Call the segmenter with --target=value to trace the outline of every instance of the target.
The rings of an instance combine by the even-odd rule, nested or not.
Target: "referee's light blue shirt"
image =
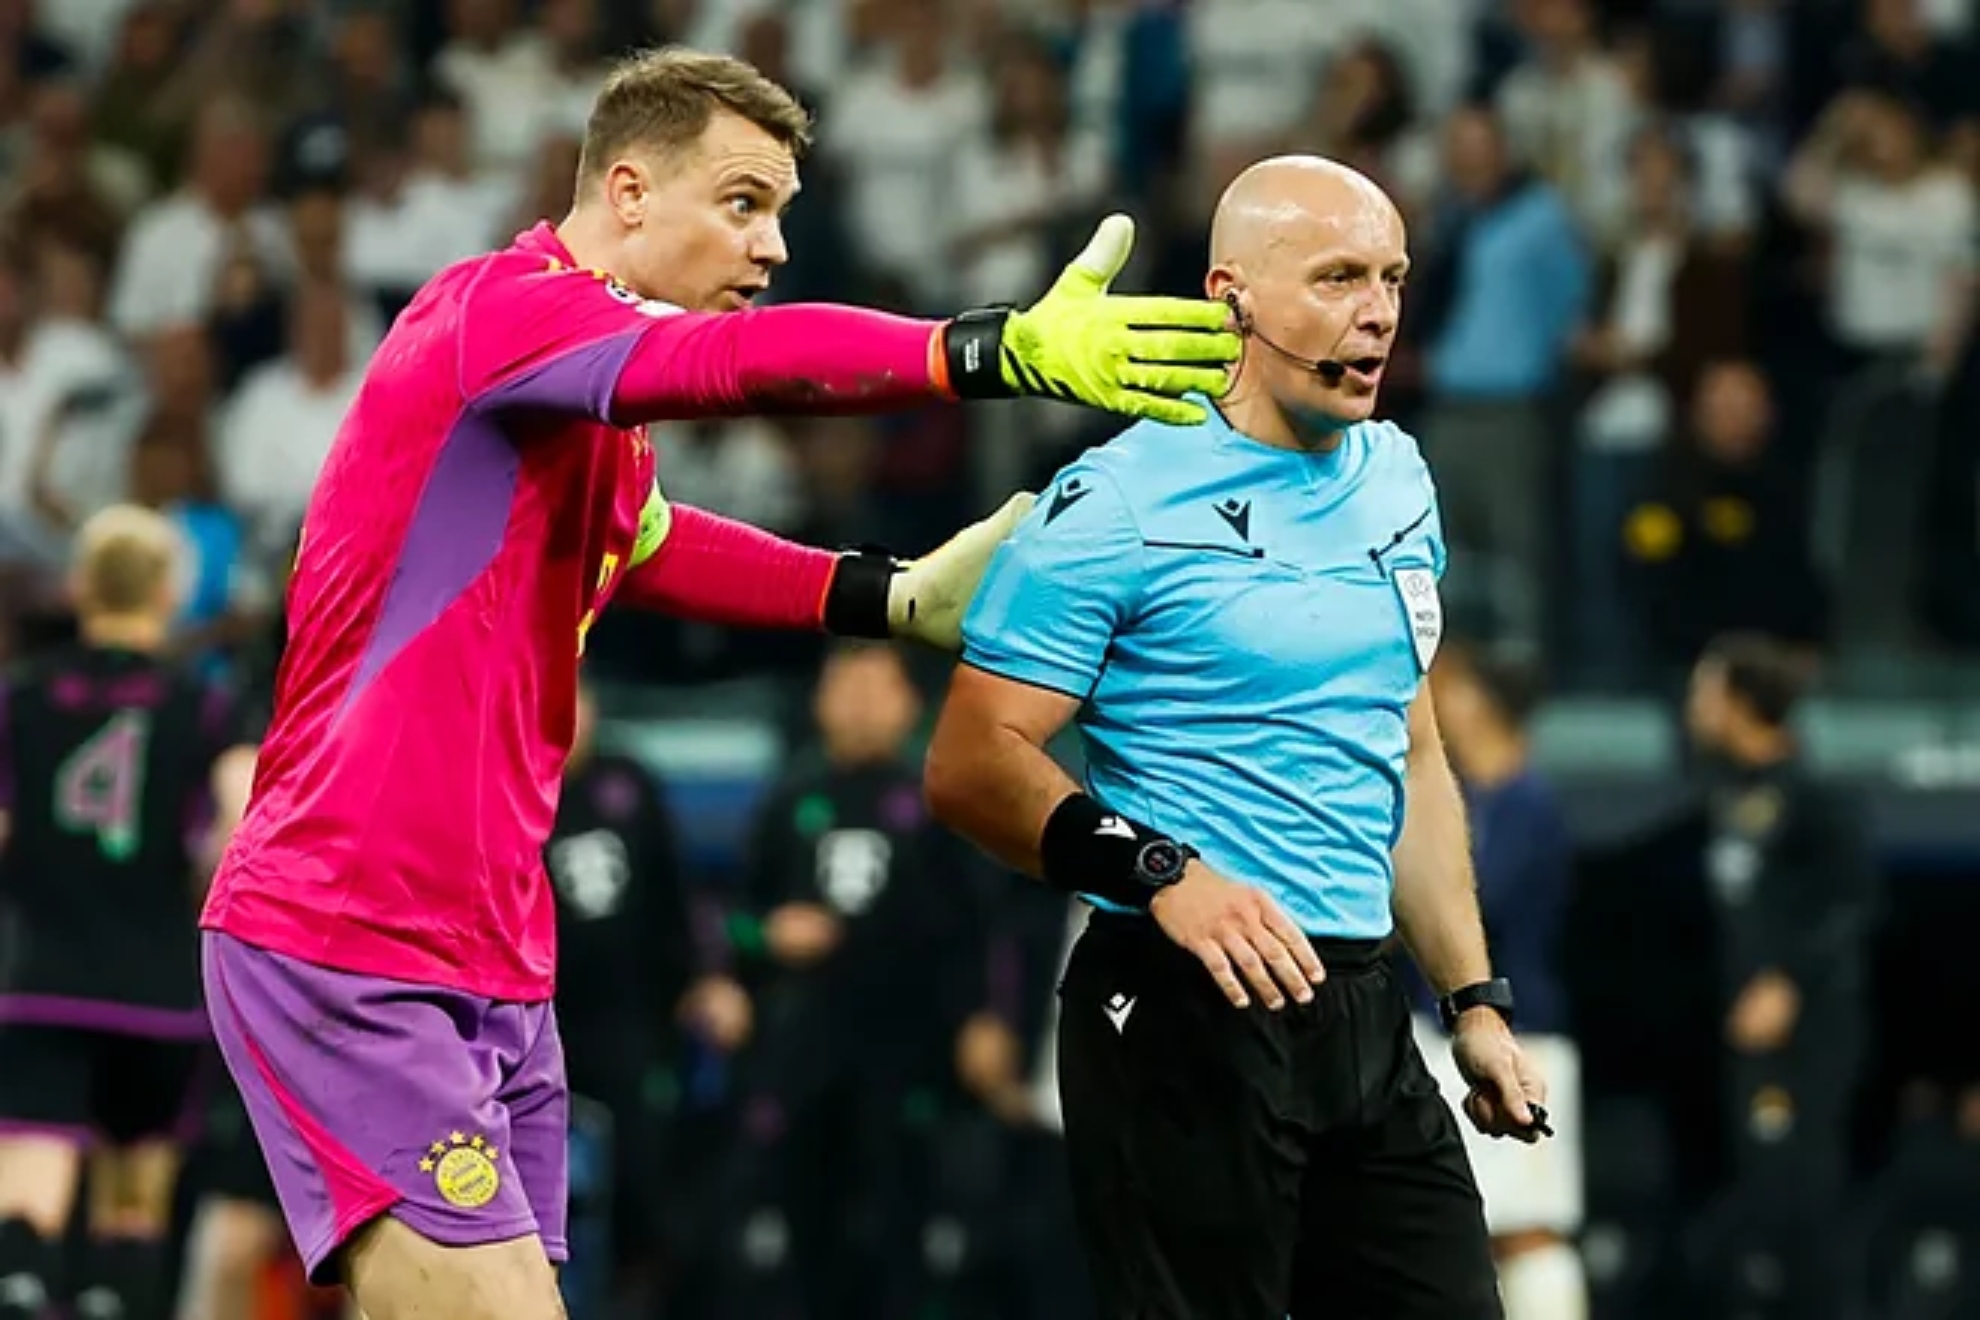
[[[974,668],[1083,699],[1077,725],[1085,750],[1087,792],[1109,807],[1195,846],[1217,872],[1267,889],[1309,936],[1376,939],[1390,933],[1391,855],[1403,818],[1408,709],[1443,631],[1437,588],[1446,557],[1434,486],[1413,438],[1385,421],[1352,426],[1332,453],[1305,454],[1272,447],[1235,432],[1213,412],[1207,423],[1183,429],[1144,421],[1066,467],[992,562],[964,623],[964,660]]]

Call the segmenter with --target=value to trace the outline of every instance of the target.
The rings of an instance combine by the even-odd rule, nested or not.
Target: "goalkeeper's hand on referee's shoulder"
[[[993,555],[1032,508],[1036,497],[1026,491],[1011,496],[995,513],[967,527],[930,553],[902,564],[890,585],[888,609],[891,636],[910,639],[950,652],[961,651],[963,619]]]
[[[1035,395],[1083,404],[1121,414],[1187,426],[1205,420],[1203,406],[1182,396],[1222,397],[1229,385],[1229,366],[1238,359],[1242,347],[1226,305],[1209,300],[1115,295],[1109,289],[1133,250],[1134,225],[1126,215],[1110,215],[1042,298],[1025,310],[995,309],[966,313],[949,324],[945,339],[949,386],[963,399]]]
[[[952,654],[962,648],[962,622],[994,553],[1030,511],[1036,499],[1029,491],[1012,495],[997,511],[964,528],[935,550],[912,560],[898,559],[884,550],[866,548],[842,556],[825,602],[825,628],[836,635],[911,640]]]

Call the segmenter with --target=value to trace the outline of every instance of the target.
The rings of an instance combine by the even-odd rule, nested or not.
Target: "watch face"
[[[1182,850],[1172,843],[1164,841],[1154,841],[1143,847],[1138,859],[1138,869],[1149,882],[1157,884],[1171,883],[1178,878],[1185,865],[1185,858]]]

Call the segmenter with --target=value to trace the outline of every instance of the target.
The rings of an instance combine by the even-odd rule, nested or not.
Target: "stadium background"
[[[381,328],[423,277],[566,207],[582,116],[606,56],[669,39],[741,53],[801,92],[820,120],[775,299],[849,299],[932,313],[1032,296],[1105,209],[1128,209],[1141,225],[1132,286],[1194,290],[1209,207],[1236,165],[1275,149],[1328,152],[1383,180],[1406,210],[1417,265],[1384,409],[1424,436],[1452,517],[1454,627],[1539,665],[1549,681],[1535,748],[1570,805],[1582,852],[1568,960],[1588,1078],[1589,1262],[1604,1317],[1704,1313],[1658,1309],[1747,1116],[1724,1113],[1713,1083],[1722,1050],[1697,811],[1674,701],[1704,639],[1738,627],[1801,644],[1821,678],[1801,723],[1813,762],[1857,786],[1874,822],[1883,882],[1871,999],[1876,1044],[1862,1080],[1853,1228],[1875,1314],[1928,1316],[1980,1262],[1980,964],[1967,951],[1980,916],[1980,343],[1970,332],[1980,163],[1980,3],[1950,0],[0,0],[0,634],[16,656],[64,635],[60,557],[79,517],[120,498],[168,509],[197,552],[184,649],[265,687],[285,559],[312,477]],[[1102,420],[1026,403],[858,420],[654,427],[669,494],[813,541],[919,548],[1108,433]],[[765,792],[805,755],[818,646],[616,615],[595,631],[590,668],[605,697],[604,739],[665,785],[698,909],[722,924]],[[917,1314],[1033,1316],[977,1262],[1053,1279],[1008,1232],[1032,1199],[988,1176],[1017,1135],[951,1087],[903,1118],[900,1140],[946,1151],[936,1184],[985,1188],[971,1210],[918,1208]],[[653,1104],[674,1130],[720,1129],[726,1067],[691,1044]],[[657,1175],[672,1262],[742,1226],[705,1223],[704,1168]]]

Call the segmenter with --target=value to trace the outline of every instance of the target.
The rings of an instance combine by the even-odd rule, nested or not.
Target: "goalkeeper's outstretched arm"
[[[806,304],[714,314],[680,313],[654,318],[619,370],[611,395],[611,421],[624,426],[674,419],[767,412],[836,413],[885,411],[923,401],[1037,395],[1184,425],[1202,420],[1203,408],[1183,395],[1222,396],[1241,345],[1221,304],[1195,300],[1112,296],[1107,290],[1132,250],[1133,228],[1125,216],[1108,219],[1044,297],[1026,311],[988,310],[937,322],[836,305]]]
[[[643,332],[618,375],[612,397],[612,422],[627,426],[666,420],[781,413],[820,415],[877,412],[956,397],[946,369],[943,324],[857,308],[825,304],[796,304],[726,313],[684,313],[659,319]]]

